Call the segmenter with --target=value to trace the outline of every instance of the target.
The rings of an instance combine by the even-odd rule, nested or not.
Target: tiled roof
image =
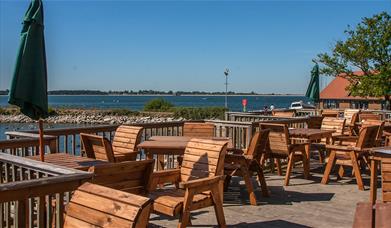
[[[331,99],[336,100],[334,99],[347,100],[361,100],[366,99],[377,100],[380,98],[368,97],[363,97],[355,96],[357,97],[351,96],[348,94],[351,93],[345,89],[350,85],[350,82],[346,79],[340,76],[336,76],[334,80],[329,83],[321,92],[320,95],[320,99]],[[364,75],[363,74],[363,72],[359,71],[354,72],[354,74],[358,76]]]

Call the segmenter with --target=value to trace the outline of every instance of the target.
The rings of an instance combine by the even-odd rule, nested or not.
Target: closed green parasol
[[[319,101],[319,91],[320,93],[319,84],[319,67],[317,63],[313,68],[311,72],[311,78],[307,91],[305,95],[307,97],[316,103],[320,102]]]
[[[42,119],[48,116],[47,76],[46,55],[45,51],[44,28],[43,22],[44,20],[42,0],[32,0],[26,13],[24,18],[19,50],[17,57],[13,78],[11,85],[9,99],[9,103],[20,107],[20,111],[27,116],[35,120],[39,120],[40,138],[40,144],[41,160],[43,160],[43,126]]]

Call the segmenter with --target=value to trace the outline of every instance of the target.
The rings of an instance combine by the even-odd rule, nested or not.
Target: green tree
[[[391,88],[391,16],[386,12],[382,12],[370,18],[363,18],[361,23],[354,28],[349,27],[345,31],[347,38],[343,41],[341,40],[337,41],[330,54],[326,53],[321,53],[315,61],[320,62],[321,66],[320,72],[327,75],[334,76],[340,75],[350,81],[350,85],[346,88],[352,96],[375,97],[384,97],[389,107]],[[363,72],[363,75],[354,74],[355,69]]]

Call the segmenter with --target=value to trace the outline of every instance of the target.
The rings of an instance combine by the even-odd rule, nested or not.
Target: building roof
[[[337,76],[321,91],[320,95],[320,99],[342,100],[378,100],[381,98],[372,97],[368,97],[350,96],[350,92],[345,89],[350,85],[350,82],[346,79],[340,75],[338,76]],[[363,75],[363,71],[358,71],[354,72],[355,75],[359,76]]]

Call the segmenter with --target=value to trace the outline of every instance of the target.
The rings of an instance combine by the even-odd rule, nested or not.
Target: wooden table
[[[64,153],[53,153],[51,154],[45,154],[45,162],[65,167],[70,168],[86,171],[91,167],[96,165],[109,163],[108,162],[85,157],[77,156]],[[36,156],[30,156],[26,158],[28,158],[34,160],[40,161],[40,156],[38,155]]]
[[[138,149],[143,149],[148,159],[153,159],[153,155],[158,155],[158,169],[162,169],[164,165],[164,160],[162,155],[183,155],[185,151],[188,142],[195,137],[179,136],[153,136],[147,140],[137,145]],[[207,139],[220,140],[229,140],[229,138],[213,137]],[[228,147],[232,147],[231,143]]]
[[[371,156],[370,155],[371,161],[371,165],[370,186],[370,201],[373,205],[374,204],[376,203],[377,195],[377,179],[378,171],[377,171],[379,163],[380,162],[387,159],[387,160],[391,161],[391,147],[377,147],[379,148],[374,148],[370,150]]]
[[[319,129],[301,128],[296,128],[292,129],[289,129],[289,133],[292,138],[297,138],[304,139],[309,143],[306,147],[306,152],[309,159],[310,153],[310,144],[317,141],[323,139],[321,138],[326,138],[326,143],[329,143],[333,132],[334,134],[335,130],[323,130]]]

